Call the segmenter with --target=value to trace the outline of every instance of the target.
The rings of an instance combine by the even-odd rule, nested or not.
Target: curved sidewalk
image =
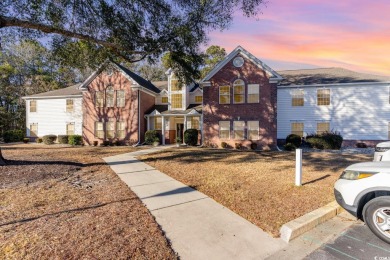
[[[182,259],[263,259],[286,247],[287,243],[279,239],[274,238],[259,228],[202,193],[191,188],[148,165],[136,159],[137,156],[155,152],[171,147],[167,146],[160,146],[149,149],[103,158],[107,163],[140,199],[145,204],[165,233],[167,237],[171,242],[173,248]]]

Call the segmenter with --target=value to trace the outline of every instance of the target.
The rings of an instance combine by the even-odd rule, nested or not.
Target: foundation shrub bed
[[[82,136],[80,135],[70,135],[68,138],[68,143],[71,145],[82,145]]]
[[[341,147],[343,141],[343,137],[341,136],[339,132],[323,132],[325,133],[317,134],[313,134],[309,135],[306,137],[306,141],[312,148],[321,149],[326,149],[339,150]]]
[[[297,149],[297,148],[294,144],[290,143],[287,143],[284,147],[285,150],[288,151],[293,151]]]
[[[302,141],[301,137],[298,135],[295,134],[291,134],[286,137],[286,144],[290,144],[289,143],[295,146],[295,148],[299,147],[301,145]]]
[[[48,145],[55,144],[53,143],[57,140],[57,136],[55,135],[46,135],[42,137],[43,143],[47,145]]]
[[[63,144],[68,144],[69,140],[68,141],[69,137],[68,135],[58,135],[58,143]]]
[[[196,146],[198,142],[198,130],[196,129],[187,129],[184,133],[184,142],[188,145],[192,146]]]
[[[150,130],[145,132],[145,143],[149,145],[151,145],[156,142],[160,143],[159,133],[155,130]]]

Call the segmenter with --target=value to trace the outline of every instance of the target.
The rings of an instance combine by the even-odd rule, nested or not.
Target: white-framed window
[[[168,97],[167,96],[163,96],[162,98],[161,96],[161,103],[165,103],[164,104],[168,103]]]
[[[105,123],[106,129],[106,138],[114,138],[115,136],[115,122],[113,121],[109,121]]]
[[[198,129],[199,131],[199,117],[191,117],[191,128],[194,129]]]
[[[104,96],[102,91],[99,91],[95,92],[95,106],[98,107],[102,107],[104,106],[104,102],[103,97]]]
[[[317,89],[317,105],[322,106],[322,105],[327,106],[325,105],[330,105],[330,89]]]
[[[247,102],[250,103],[259,103],[259,92],[260,88],[259,84],[248,84],[248,89]]]
[[[121,121],[118,121],[116,124],[116,128],[117,138],[121,139],[125,138],[125,122]]]
[[[95,137],[98,138],[104,138],[104,133],[103,122],[96,121],[95,124]]]
[[[304,132],[304,123],[302,122],[292,122],[291,125],[291,134],[295,134],[301,137],[303,136]]]
[[[66,99],[66,112],[70,113],[74,111],[74,100],[72,99]]]
[[[198,103],[202,103],[203,101],[203,96],[195,96],[195,102]]]
[[[321,134],[325,132],[329,132],[330,130],[330,123],[328,122],[317,122],[317,134]]]
[[[181,109],[182,107],[182,96],[184,95],[180,94],[171,94],[171,108],[176,109]]]
[[[219,121],[219,138],[222,139],[230,139],[230,121]]]
[[[233,139],[240,140],[244,140],[245,138],[244,134],[245,132],[245,121],[233,121]]]
[[[219,89],[219,104],[230,104],[230,86],[220,86]]]
[[[233,84],[233,103],[236,104],[245,103],[245,84],[243,80],[239,79],[237,79]]]
[[[304,90],[302,89],[296,89],[291,91],[293,92],[291,93],[292,97],[292,106],[304,106]]]
[[[117,90],[116,93],[116,101],[117,101],[116,103],[117,107],[124,107],[125,105],[125,91],[123,90]]]
[[[171,79],[171,91],[179,91],[181,90],[181,86],[179,80],[177,79]]]
[[[71,123],[67,123],[66,128],[66,134],[69,135],[74,135],[75,133],[75,123],[73,122]]]
[[[30,133],[30,137],[38,137],[38,123],[33,123],[29,125]]]
[[[112,86],[108,86],[106,89],[106,107],[114,107],[114,90]]]
[[[37,101],[35,100],[30,100],[29,105],[29,111],[32,112],[37,112]]]
[[[154,117],[154,130],[162,130],[162,117]]]
[[[259,121],[248,121],[247,124],[247,139],[250,140],[259,140]]]

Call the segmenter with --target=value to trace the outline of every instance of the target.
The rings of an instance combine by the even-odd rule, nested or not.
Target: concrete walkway
[[[171,147],[167,146],[160,146],[155,148],[103,158],[125,183],[133,190],[150,211],[171,242],[173,248],[179,255],[183,259],[263,259],[286,247],[287,243],[279,239],[273,238],[259,228],[202,193],[195,190],[179,182],[150,166],[137,160],[137,156],[155,152]]]

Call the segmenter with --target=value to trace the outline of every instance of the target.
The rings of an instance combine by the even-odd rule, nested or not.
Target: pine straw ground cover
[[[163,233],[149,212],[135,195],[110,169],[100,158],[120,153],[131,152],[135,148],[125,147],[81,147],[77,148],[30,144],[26,145],[7,146],[3,150],[4,157],[9,160],[9,165],[0,167],[0,259],[116,259],[176,259],[175,255]]]
[[[200,148],[184,148],[167,150],[161,152],[140,157],[143,161],[176,179],[204,193],[274,236],[278,236],[280,228],[283,224],[329,203],[334,200],[333,185],[344,168],[352,163],[372,160],[371,156],[365,155],[344,155],[328,153],[303,153],[303,186],[295,187],[295,152],[277,152],[273,151],[265,152],[240,151]]]

